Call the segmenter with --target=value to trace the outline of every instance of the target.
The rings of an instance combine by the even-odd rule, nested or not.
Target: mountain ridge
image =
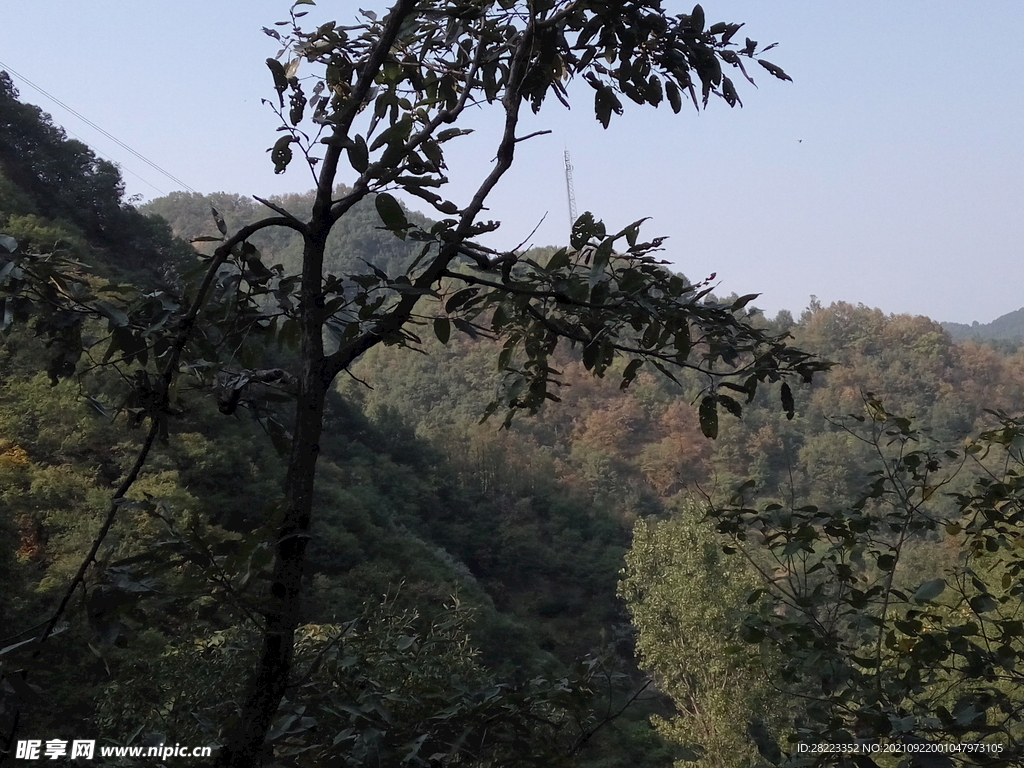
[[[1005,314],[986,324],[981,324],[976,321],[970,325],[951,322],[940,322],[941,326],[955,341],[974,338],[984,340],[1024,341],[1024,307],[1013,311]]]

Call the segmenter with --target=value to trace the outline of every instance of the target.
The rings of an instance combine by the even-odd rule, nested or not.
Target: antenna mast
[[[570,233],[577,218],[577,211],[572,174],[573,168],[569,152],[567,148],[564,151],[564,162],[566,187],[569,217]]]

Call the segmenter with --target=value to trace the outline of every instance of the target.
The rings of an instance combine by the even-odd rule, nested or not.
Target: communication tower
[[[577,218],[577,209],[574,191],[573,176],[573,167],[568,149],[564,149],[564,162],[566,187],[569,218],[570,233]]]

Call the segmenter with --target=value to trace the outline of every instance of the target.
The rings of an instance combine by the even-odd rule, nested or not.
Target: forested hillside
[[[502,340],[416,317],[414,338],[396,336],[368,350],[327,395],[295,671],[267,743],[277,765],[437,765],[673,766],[692,759],[705,766],[782,765],[801,740],[960,735],[1015,747],[1019,741],[1020,599],[1024,566],[1011,551],[1020,543],[1019,409],[1024,395],[1024,349],[955,340],[934,321],[841,303],[766,318],[737,297],[716,298],[709,288],[694,307],[738,313],[753,327],[833,363],[827,374],[779,393],[692,369],[662,374],[615,360],[604,377],[594,377],[594,345],[553,345],[546,360],[559,381],[537,414],[480,422],[503,386]],[[298,236],[258,233],[245,245],[236,271],[215,272],[227,287],[256,286],[203,337],[167,404],[152,406],[152,362],[169,359],[174,342],[150,343],[150,333],[194,296],[214,241],[279,208],[301,215],[315,203],[313,193],[259,201],[232,194],[173,194],[137,208],[123,199],[118,171],[18,98],[8,77],[0,76],[0,532],[0,627],[0,734],[5,740],[95,738],[103,744],[222,744],[258,653],[273,541],[286,499],[282,488],[298,345],[265,310],[271,294],[285,305],[303,254]],[[340,220],[325,248],[325,275],[337,282],[370,268],[369,282],[403,274],[424,244],[395,236],[395,219],[428,232],[433,221],[365,200]],[[110,501],[155,424],[153,452],[98,540]],[[220,366],[215,355],[262,322],[237,348],[247,366]],[[569,256],[554,246],[524,255],[540,271]],[[47,295],[80,302],[85,319],[45,304]],[[903,606],[891,635],[871,634]],[[887,668],[911,690],[878,682]],[[833,614],[850,623],[818,635]],[[421,757],[419,747],[437,743],[447,751]],[[41,638],[62,600],[69,608]]]
[[[132,360],[103,357],[107,333],[94,321],[84,330],[97,338],[77,363],[82,375],[54,384],[50,348],[17,320],[19,293],[8,294],[0,371],[0,493],[2,499],[5,673],[27,665],[34,705],[9,688],[3,732],[59,738],[69,726],[113,744],[146,743],[171,732],[175,740],[208,743],[246,681],[242,665],[254,642],[245,607],[268,555],[262,536],[279,489],[282,468],[265,420],[225,412],[224,390],[183,392],[171,434],[142,474],[99,555],[100,562],[41,656],[32,640],[55,607],[98,527],[112,488],[126,471],[142,439],[137,408],[118,381],[131,380]],[[374,658],[394,642],[415,666],[422,654],[436,654],[476,692],[503,678],[528,689],[536,675],[561,676],[588,653],[621,670],[593,691],[613,703],[632,692],[638,673],[610,636],[622,633],[626,618],[613,593],[629,531],[588,509],[589,495],[561,482],[542,462],[519,474],[516,487],[466,476],[398,410],[379,409],[371,420],[357,401],[331,396],[322,453],[306,618],[311,639],[340,627],[372,634],[359,675],[392,674]],[[124,203],[116,170],[64,135],[40,110],[20,103],[6,79],[4,115],[21,119],[4,124],[0,149],[21,142],[0,157],[0,232],[23,250],[79,261],[107,279],[176,283],[196,258],[186,241],[173,239],[163,220]],[[338,272],[359,267],[361,258],[397,272],[410,254],[404,243],[382,232],[372,206],[340,233],[333,249]],[[250,219],[258,204],[230,194],[201,199],[183,194],[152,202],[146,210],[163,212],[176,233],[194,237],[217,231],[210,204],[234,227]],[[668,754],[644,723],[644,705],[580,746],[594,766],[627,754]],[[50,209],[14,176],[76,176],[87,187],[91,168],[101,181]],[[460,688],[428,695],[429,680],[410,687],[409,697],[436,696],[441,707],[459,707]],[[267,241],[260,246],[287,264],[294,243]],[[114,238],[91,217],[94,208],[119,219]],[[266,351],[265,365],[288,362],[286,345]],[[422,652],[401,643],[408,633],[424,633]],[[216,564],[219,573],[245,572],[228,578],[206,573],[202,564]],[[297,738],[311,726],[296,726],[276,738]],[[80,196],[88,209],[66,216]],[[66,160],[66,168],[48,154],[55,146]],[[505,533],[495,539],[495,522],[500,520]],[[299,196],[280,203],[302,207]]]
[[[101,272],[150,282],[165,269],[187,257],[190,249],[179,240],[172,239],[164,222],[144,215],[123,201],[123,186],[119,172],[113,164],[96,156],[85,144],[70,138],[36,107],[20,103],[9,74],[0,71],[0,210],[4,218],[4,233],[17,238],[23,247],[59,252],[81,260]]]
[[[365,262],[370,261],[386,272],[394,274],[402,272],[418,251],[416,243],[398,239],[382,227],[379,215],[372,204],[361,203],[346,217],[344,226],[333,232],[329,241],[325,269],[330,274],[339,275],[365,268]],[[213,237],[219,235],[216,223],[210,215],[211,206],[216,208],[232,231],[268,212],[268,208],[254,199],[235,194],[220,193],[207,196],[178,192],[151,201],[141,207],[141,212],[169,224],[176,236],[186,241],[192,241],[200,237]],[[270,264],[281,264],[287,274],[296,273],[302,254],[301,239],[286,230],[266,230],[255,235],[253,240]],[[305,215],[313,203],[313,192],[274,198],[274,203],[299,215]],[[427,221],[424,217],[411,212],[409,219],[422,225]],[[341,198],[347,190],[339,187],[335,194]]]
[[[416,438],[452,471],[452,480],[490,502],[425,518],[421,531],[464,565],[500,607],[548,628],[544,647],[557,648],[583,626],[622,627],[621,606],[610,597],[630,530],[661,544],[693,548],[698,567],[685,588],[678,585],[663,600],[693,594],[686,617],[658,619],[681,634],[703,632],[687,652],[687,643],[672,639],[673,655],[643,645],[645,663],[668,693],[675,689],[666,665],[687,669],[705,662],[682,659],[681,654],[709,654],[711,658],[736,637],[721,615],[706,612],[727,605],[735,622],[757,579],[699,553],[716,541],[694,510],[709,501],[723,507],[741,482],[756,490],[757,504],[794,503],[825,509],[859,508],[875,480],[880,444],[854,428],[867,402],[881,402],[896,419],[910,417],[925,444],[960,449],[965,439],[999,423],[992,411],[1016,412],[1024,394],[1024,352],[971,340],[956,342],[934,321],[839,302],[827,307],[814,302],[795,319],[788,311],[761,322],[776,332],[789,332],[797,345],[836,363],[825,377],[796,391],[795,415],[791,420],[763,395],[756,396],[741,419],[724,416],[714,442],[703,436],[695,406],[704,382],[699,374],[680,374],[678,385],[657,374],[642,374],[629,389],[589,375],[579,356],[564,350],[555,357],[565,385],[538,416],[515,420],[507,432],[478,421],[500,379],[493,362],[500,347],[484,339],[423,340],[423,355],[407,355],[400,348],[380,347],[368,354],[339,387],[344,400],[365,415],[373,428],[407,446]],[[750,697],[723,702],[687,692],[676,719],[658,719],[662,733],[681,745],[706,744],[735,757],[708,761],[707,765],[744,765],[758,755],[757,743],[737,721],[771,720],[778,703],[732,661],[726,660],[717,676],[704,669],[697,679],[711,692],[726,681],[752,691]],[[911,539],[902,550],[901,578],[919,582],[956,566],[956,549],[949,537]],[[952,492],[970,493],[971,473],[952,473],[941,496],[931,500],[938,517],[957,507]],[[639,623],[646,622],[641,595],[653,594],[652,583],[640,588],[630,581],[623,593]],[[645,578],[676,585],[675,576],[649,571]],[[654,530],[658,520],[680,528]],[[658,555],[677,563],[682,553]]]
[[[980,324],[975,321],[972,325],[948,322],[942,323],[944,329],[955,339],[975,339],[1003,341],[1018,345],[1024,340],[1024,307],[999,317],[990,323]]]

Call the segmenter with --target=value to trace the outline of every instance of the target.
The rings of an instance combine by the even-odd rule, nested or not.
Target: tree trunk
[[[312,508],[315,471],[318,456],[326,391],[329,384],[310,366],[306,366],[300,388],[294,436],[285,483],[285,509],[278,538],[269,607],[264,613],[265,625],[262,648],[249,691],[218,764],[235,768],[253,768],[262,764],[266,757],[264,741],[284,695],[292,664],[294,632],[301,619],[301,590]]]
[[[301,372],[299,378],[293,437],[284,485],[284,507],[275,548],[275,559],[268,607],[263,611],[264,623],[262,647],[246,699],[239,711],[238,720],[228,732],[224,748],[218,756],[217,765],[226,768],[255,768],[271,757],[266,737],[284,696],[292,667],[294,635],[302,616],[301,597],[313,503],[315,473],[320,447],[326,394],[334,377],[329,371],[323,353],[321,291],[323,258],[327,227],[316,230],[320,236],[307,235],[304,252],[302,291],[299,315],[301,330]]]

